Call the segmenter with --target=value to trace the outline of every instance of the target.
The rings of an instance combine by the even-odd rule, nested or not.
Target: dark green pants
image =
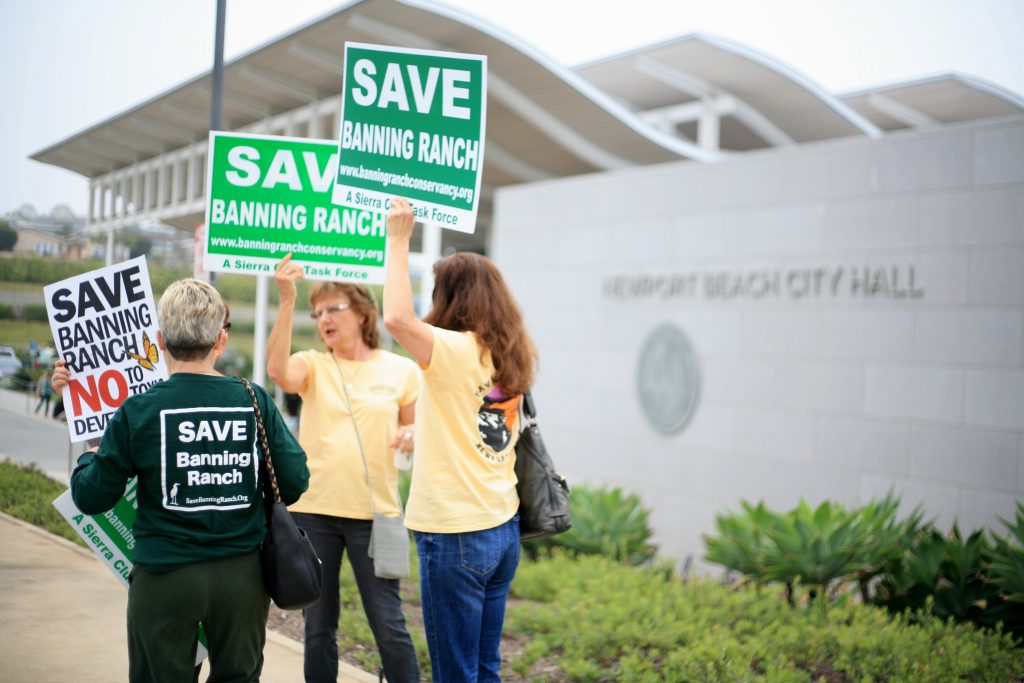
[[[269,599],[263,585],[258,551],[242,555],[193,564],[165,574],[151,573],[138,566],[134,569],[129,592],[127,615],[130,679],[131,683],[192,683],[195,671],[194,661],[198,627],[201,622],[207,635],[210,663],[209,683],[247,683],[259,681],[262,667]]]

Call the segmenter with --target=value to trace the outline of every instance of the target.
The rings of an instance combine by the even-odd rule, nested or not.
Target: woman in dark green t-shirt
[[[250,396],[238,378],[225,377],[213,368],[228,344],[227,309],[218,292],[207,283],[188,278],[171,284],[160,298],[156,353],[165,357],[170,377],[124,402],[110,420],[98,449],[82,454],[71,479],[73,502],[86,514],[99,514],[111,509],[122,496],[129,480],[137,476],[137,513],[128,606],[130,681],[192,681],[198,628],[201,623],[207,636],[212,680],[259,681],[269,601],[263,585],[258,550],[266,531],[256,420]],[[307,488],[309,474],[305,454],[288,430],[272,400],[261,387],[253,386],[263,418],[282,500],[294,503]],[[60,391],[70,378],[69,369],[60,360],[53,379],[54,389]]]

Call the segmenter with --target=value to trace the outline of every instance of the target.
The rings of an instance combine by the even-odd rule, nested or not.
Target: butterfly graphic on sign
[[[159,360],[158,350],[156,345],[152,343],[145,331],[143,333],[143,356],[135,353],[128,352],[129,356],[137,361],[144,368],[150,370],[155,370],[155,365]]]

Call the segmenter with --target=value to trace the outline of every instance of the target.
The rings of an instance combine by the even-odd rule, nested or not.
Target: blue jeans
[[[454,534],[415,532],[420,567],[422,608],[434,681],[439,683],[484,682],[500,681],[500,645],[507,596],[520,558],[518,513],[509,521],[495,528],[480,531]]]
[[[385,677],[391,683],[414,683],[420,681],[417,656],[401,610],[400,581],[376,578],[372,559],[367,555],[372,521],[303,513],[292,513],[295,523],[308,534],[323,564],[323,583],[320,600],[311,608],[304,610],[305,634],[304,674],[307,683],[336,683],[338,675],[338,658],[337,635],[340,612],[339,574],[343,554],[346,548],[363,604],[365,613],[380,653]]]

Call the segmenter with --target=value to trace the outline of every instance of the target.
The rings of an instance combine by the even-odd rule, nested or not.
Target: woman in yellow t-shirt
[[[339,570],[346,549],[388,681],[399,683],[419,681],[418,661],[402,612],[398,580],[377,578],[368,552],[373,511],[395,517],[401,513],[396,491],[398,474],[390,448],[411,452],[415,404],[419,390],[418,371],[413,361],[378,348],[377,307],[371,293],[364,286],[321,281],[310,292],[310,306],[326,351],[309,350],[291,354],[291,331],[297,291],[295,281],[303,276],[303,268],[291,262],[291,253],[280,263],[274,276],[280,293],[278,314],[268,340],[268,374],[285,392],[298,393],[303,400],[298,440],[307,453],[310,472],[309,489],[300,502],[290,507],[297,525],[309,535],[323,563],[323,586],[319,603],[305,611],[305,681],[336,683],[338,670]],[[357,426],[365,453],[373,499],[356,434]]]
[[[458,252],[434,264],[433,309],[423,322],[415,318],[408,272],[409,242],[415,218],[407,200],[394,198],[388,215],[388,260],[384,292],[384,325],[423,368],[424,385],[417,404],[416,441],[417,453],[405,523],[415,534],[420,564],[422,606],[434,680],[450,683],[462,681],[500,681],[500,642],[507,596],[519,559],[519,523],[513,448],[518,437],[518,409],[521,397],[532,385],[537,351],[525,329],[519,309],[496,266],[483,256]]]

